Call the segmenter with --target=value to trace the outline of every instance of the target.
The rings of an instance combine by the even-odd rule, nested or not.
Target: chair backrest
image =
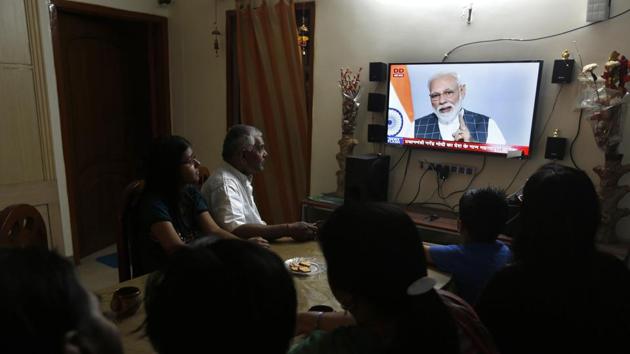
[[[437,290],[440,297],[449,310],[458,328],[458,332],[460,340],[460,352],[467,354],[498,354],[498,351],[490,334],[481,321],[472,307],[464,300],[454,294],[444,290]]]
[[[18,247],[31,246],[35,246],[48,247],[46,227],[40,214],[36,208],[27,204],[17,204],[8,206],[0,212],[0,246]]]
[[[210,172],[208,168],[204,166],[200,166],[198,167],[199,173],[199,178],[198,185],[200,189],[201,187],[209,177],[210,176]]]
[[[139,263],[139,253],[135,249],[135,235],[137,232],[137,205],[144,189],[144,180],[135,180],[126,187],[123,193],[122,206],[120,216],[120,231],[117,238],[117,251],[119,279],[120,283],[133,277],[141,275],[137,267]]]

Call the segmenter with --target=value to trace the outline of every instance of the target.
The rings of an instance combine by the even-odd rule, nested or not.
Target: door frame
[[[57,86],[63,149],[68,197],[73,250],[73,256],[75,264],[80,264],[80,247],[78,233],[76,197],[76,187],[73,174],[74,168],[70,153],[70,122],[67,116],[70,108],[66,99],[68,92],[62,74],[63,65],[60,55],[62,47],[58,18],[60,12],[70,13],[85,16],[106,18],[121,21],[140,22],[148,25],[148,57],[150,97],[151,132],[153,137],[171,133],[170,105],[169,61],[168,38],[168,23],[166,17],[110,8],[102,6],[75,2],[66,0],[52,0],[49,7],[55,71],[57,78]]]

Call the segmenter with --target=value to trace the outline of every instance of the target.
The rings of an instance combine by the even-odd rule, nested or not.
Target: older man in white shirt
[[[317,226],[304,222],[297,222],[284,224],[268,225],[261,218],[254,200],[253,194],[252,179],[254,174],[263,171],[265,158],[269,155],[265,149],[262,133],[257,128],[246,125],[234,125],[228,132],[224,140],[222,156],[224,161],[220,167],[215,170],[202,187],[202,193],[208,203],[212,217],[223,228],[242,238],[262,237],[269,240],[284,236],[289,236],[296,240],[306,240],[313,239],[317,231]]]

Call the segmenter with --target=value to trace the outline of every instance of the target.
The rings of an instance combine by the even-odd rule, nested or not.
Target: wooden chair
[[[31,246],[39,246],[47,248],[48,246],[46,227],[40,214],[36,208],[27,204],[15,204],[7,207],[0,212],[0,246],[18,247]]]
[[[199,166],[198,168],[199,172],[199,176],[198,187],[201,188],[201,187],[209,177],[210,176],[210,172],[208,168],[204,166]]]
[[[123,193],[122,206],[120,216],[120,231],[117,238],[117,249],[118,265],[119,281],[122,282],[141,275],[139,253],[135,250],[136,238],[134,237],[137,233],[137,206],[141,195],[144,189],[144,180],[135,180],[128,185]]]

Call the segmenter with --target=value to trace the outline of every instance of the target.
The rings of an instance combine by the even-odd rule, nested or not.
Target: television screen
[[[531,152],[531,143],[537,96],[543,61],[506,62],[416,63],[395,63],[389,65],[388,106],[388,144],[439,150],[473,152],[528,157]]]

